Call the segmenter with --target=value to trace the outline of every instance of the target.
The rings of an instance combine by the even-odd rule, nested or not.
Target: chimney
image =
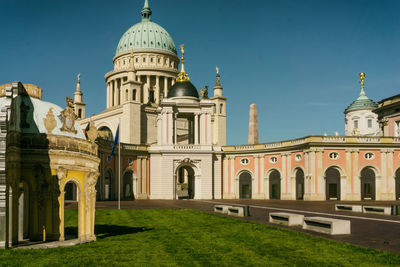
[[[258,124],[257,113],[257,108],[256,104],[252,104],[250,105],[249,120],[249,127],[248,144],[250,145],[259,144]]]

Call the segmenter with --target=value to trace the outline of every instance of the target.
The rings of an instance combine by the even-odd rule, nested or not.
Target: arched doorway
[[[183,166],[179,168],[178,167],[176,178],[176,198],[179,199],[193,199],[195,195],[195,174],[193,168],[189,166]]]
[[[133,186],[132,171],[126,171],[123,176],[123,199],[126,200],[134,200]]]
[[[65,186],[64,192],[65,190],[65,195],[64,200],[67,201],[77,201],[77,187],[75,183],[71,182],[67,183]]]
[[[326,170],[325,175],[326,190],[325,188],[326,195],[326,200],[340,200],[340,176],[341,178],[340,172],[335,168],[331,167]]]
[[[396,195],[395,199],[400,199],[400,169],[398,169],[395,174],[395,197]]]
[[[281,197],[281,181],[280,174],[277,170],[273,170],[270,174],[269,177],[269,193],[270,199],[280,199]]]
[[[104,196],[105,200],[113,200],[113,192],[112,194],[113,186],[113,174],[111,169],[107,169],[109,170],[106,170],[104,178]]]
[[[73,239],[78,238],[79,229],[79,190],[77,185],[75,181],[69,180],[64,186],[64,201],[63,205],[64,205],[63,211],[65,216],[63,216],[64,220],[63,227],[64,225],[64,231],[63,235],[65,240]]]
[[[361,172],[361,199],[364,200],[375,200],[375,173],[372,168],[366,167],[368,168],[364,168]]]
[[[296,184],[296,200],[303,200],[304,198],[304,173],[301,169],[297,169],[295,178]]]
[[[239,176],[239,198],[242,199],[251,199],[252,195],[252,179],[251,174],[247,171],[243,171]]]

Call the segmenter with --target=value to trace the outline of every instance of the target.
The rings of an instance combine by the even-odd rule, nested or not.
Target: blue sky
[[[308,0],[243,1],[235,0],[149,0],[153,12],[152,20],[165,28],[175,41],[175,45],[185,44],[185,67],[193,84],[199,89],[215,83],[215,65],[219,66],[224,89],[223,93],[227,98],[227,144],[243,144],[247,143],[249,104],[257,104],[258,112],[260,143],[302,137],[307,135],[344,134],[344,110],[359,94],[358,72],[366,72],[366,91],[368,96],[376,101],[399,93],[400,85],[400,15],[400,1]],[[106,94],[104,74],[113,68],[112,61],[119,39],[129,27],[140,21],[140,13],[144,0],[82,1],[46,0],[0,0],[0,9],[2,13],[0,52],[0,84],[18,80],[27,83],[31,83],[43,87],[43,99],[65,107],[65,95],[73,96],[77,74],[81,73],[81,85],[87,105],[86,116],[105,110]]]

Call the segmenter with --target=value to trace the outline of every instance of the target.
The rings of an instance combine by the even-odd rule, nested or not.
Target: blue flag
[[[115,137],[114,142],[112,148],[111,154],[108,159],[108,163],[109,162],[111,161],[114,154],[114,151],[116,146],[119,142],[119,124],[118,126]]]

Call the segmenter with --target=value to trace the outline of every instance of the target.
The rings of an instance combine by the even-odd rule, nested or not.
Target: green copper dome
[[[142,21],[134,25],[126,31],[120,40],[116,50],[116,55],[129,51],[132,47],[135,51],[140,50],[146,50],[150,49],[155,50],[161,50],[171,52],[177,54],[176,48],[174,42],[168,32],[164,28],[157,24],[151,21],[151,16],[152,12],[148,4],[148,1],[146,0],[143,8],[141,12],[142,16]]]
[[[344,113],[346,113],[350,111],[362,109],[373,109],[377,107],[378,106],[373,100],[369,99],[366,95],[363,87],[362,86],[361,91],[359,97],[354,101],[345,109]]]

